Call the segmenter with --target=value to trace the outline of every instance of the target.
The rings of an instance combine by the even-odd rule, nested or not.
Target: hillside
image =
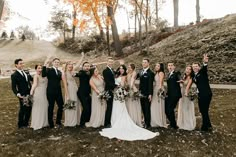
[[[211,82],[218,83],[236,83],[236,14],[232,14],[220,19],[210,20],[206,20],[199,24],[198,25],[190,26],[185,29],[184,30],[174,34],[150,47],[151,50],[149,55],[144,56],[140,56],[139,51],[133,54],[124,59],[128,62],[133,62],[140,65],[142,57],[149,57],[152,63],[161,62],[166,63],[169,61],[175,61],[178,68],[183,71],[186,64],[190,64],[194,61],[198,61],[201,62],[202,56],[205,52],[208,54],[210,59],[209,66],[209,75]]]
[[[133,38],[122,38],[123,50],[125,54],[123,59],[124,59],[126,63],[135,63],[139,68],[142,58],[147,57],[151,59],[152,67],[153,69],[156,62],[162,62],[166,64],[169,61],[174,61],[181,72],[184,72],[185,64],[190,64],[195,61],[201,62],[203,54],[207,53],[210,59],[209,68],[209,78],[212,83],[236,83],[236,18],[236,14],[231,14],[219,19],[204,19],[200,24],[182,27],[174,31],[154,32],[156,31],[148,32],[152,40],[150,43],[150,53],[144,53],[140,54],[137,47],[135,47]],[[82,42],[79,40],[78,42],[74,43],[69,42],[60,47],[66,51],[72,53],[81,53],[82,51],[86,52],[87,56],[94,61],[101,62],[106,58],[103,54],[107,51],[105,44],[98,44],[100,48],[94,49],[96,42],[95,40],[90,40]],[[145,38],[143,38],[143,46],[145,46]]]

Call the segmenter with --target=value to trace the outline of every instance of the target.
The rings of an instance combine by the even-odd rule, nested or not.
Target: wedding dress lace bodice
[[[121,85],[122,80],[121,77],[119,77],[115,79],[115,84],[117,85]]]

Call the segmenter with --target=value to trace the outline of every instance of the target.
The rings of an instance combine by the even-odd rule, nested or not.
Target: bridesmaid
[[[104,100],[100,100],[98,97],[99,93],[104,91],[104,81],[101,75],[99,75],[99,72],[97,68],[94,68],[90,70],[92,78],[91,76],[90,83],[89,81],[92,91],[92,95],[91,114],[90,121],[85,124],[87,128],[88,127],[92,127],[97,128],[104,125],[105,116],[106,106],[106,101]]]
[[[35,130],[37,130],[42,128],[48,126],[48,102],[46,94],[47,83],[47,79],[45,76],[44,79],[41,75],[42,71],[42,66],[40,65],[35,65],[36,73],[34,76],[33,83],[30,93],[30,95],[33,95],[33,103],[32,110],[31,127]]]
[[[76,108],[74,111],[73,109],[69,110],[65,110],[65,119],[64,126],[67,126],[72,127],[80,124],[80,118],[81,108],[79,100],[77,96],[77,85],[75,80],[73,76],[74,75],[73,71],[74,67],[72,62],[67,62],[65,66],[64,72],[62,76],[63,84],[64,84],[65,94],[65,99],[66,101],[71,100],[76,102]],[[75,67],[78,67],[82,62],[84,56],[82,53],[82,57]]]
[[[156,74],[154,80],[155,78],[155,85],[154,90],[153,97],[151,105],[151,126],[154,127],[167,127],[165,111],[165,103],[164,99],[159,97],[158,95],[158,91],[161,89],[164,90],[164,80],[165,76],[164,69],[164,64],[162,63],[157,63],[155,67],[155,70]]]
[[[135,100],[131,97],[129,97],[126,102],[126,106],[129,114],[131,118],[134,122],[137,125],[141,127],[142,127],[142,112],[141,107],[140,100],[139,98]],[[129,64],[128,68],[127,81],[129,88],[131,92],[131,93],[138,92],[138,90],[135,85],[136,76],[137,76],[135,69],[135,65],[133,64]]]
[[[194,105],[193,101],[189,101],[191,100],[187,97],[191,88],[191,86],[193,82],[192,78],[194,74],[191,66],[187,66],[185,70],[185,72],[182,82],[181,80],[182,86],[181,90],[183,97],[179,100],[177,124],[179,127],[179,129],[190,130],[194,130],[196,125],[196,119],[195,114]]]

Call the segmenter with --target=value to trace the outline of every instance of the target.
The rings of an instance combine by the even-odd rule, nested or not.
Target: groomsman
[[[78,89],[77,94],[78,97],[81,102],[83,109],[81,115],[80,123],[80,127],[85,127],[85,123],[88,122],[89,122],[91,114],[91,98],[90,94],[91,92],[91,88],[89,82],[91,76],[90,75],[90,64],[88,62],[84,62],[82,66],[82,70],[80,70],[79,73],[77,73],[76,72],[75,77],[79,77],[80,84]]]
[[[107,66],[105,70],[103,70],[103,74],[105,85],[105,90],[109,92],[110,97],[107,101],[107,107],[105,115],[105,122],[104,126],[108,128],[111,127],[111,118],[113,103],[113,90],[114,90],[116,86],[115,81],[115,74],[112,68],[113,62],[115,62],[111,59],[108,59],[107,64]]]
[[[48,112],[48,120],[50,127],[50,128],[54,128],[54,124],[53,117],[54,105],[56,101],[58,107],[57,114],[56,123],[59,127],[63,124],[61,122],[63,110],[63,103],[64,105],[62,94],[61,86],[62,74],[60,70],[58,70],[59,65],[60,63],[60,59],[56,58],[54,58],[52,62],[53,66],[51,68],[47,68],[46,65],[48,64],[46,60],[42,70],[42,77],[47,77],[48,81],[47,90],[47,98],[49,103]]]
[[[201,115],[202,115],[202,125],[201,130],[203,131],[207,131],[212,128],[212,127],[209,116],[209,108],[212,97],[212,92],[209,83],[208,75],[207,70],[208,58],[207,54],[204,54],[203,63],[203,65],[201,69],[199,63],[194,63],[192,64],[193,70],[195,74],[193,80],[197,87],[198,91],[198,103]]]
[[[31,112],[31,106],[27,106],[23,104],[23,97],[28,95],[30,94],[31,86],[31,81],[33,81],[33,79],[29,73],[28,71],[23,71],[24,63],[22,59],[16,59],[14,63],[15,63],[16,70],[11,76],[11,80],[12,90],[17,97],[18,97],[20,106],[18,117],[18,128],[28,127],[28,123],[30,118]]]
[[[141,79],[140,80],[139,90],[143,96],[143,97],[140,98],[141,103],[142,111],[144,115],[145,126],[143,127],[148,128],[150,128],[151,127],[150,122],[151,118],[151,114],[150,107],[153,93],[153,89],[154,73],[150,70],[149,66],[150,62],[149,59],[143,59],[142,64],[143,69],[139,72],[137,78]]]
[[[181,80],[181,76],[180,72],[175,71],[175,66],[173,62],[169,62],[168,65],[168,70],[169,72],[167,80],[167,96],[165,100],[165,112],[168,119],[170,123],[170,127],[176,129],[178,129],[178,127],[176,124],[175,115],[175,111],[174,111],[180,98],[182,97],[180,85],[179,81]]]

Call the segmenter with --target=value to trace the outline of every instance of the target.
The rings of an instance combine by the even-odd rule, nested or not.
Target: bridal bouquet
[[[75,110],[76,108],[76,101],[70,100],[71,99],[67,100],[63,107],[64,107],[64,110],[68,110],[66,109],[73,110],[71,109]]]
[[[32,106],[33,102],[33,96],[31,95],[26,95],[28,96],[24,96],[23,99],[23,105],[28,107]]]
[[[105,104],[106,103],[105,100],[107,101],[107,100],[111,98],[111,97],[108,91],[102,91],[104,92],[100,92],[98,95],[98,99],[101,101],[101,105]]]
[[[100,92],[98,95],[98,98],[102,100],[107,100],[112,97],[110,96],[108,91],[103,91],[104,92]]]
[[[115,90],[114,95],[114,100],[119,100],[120,102],[124,102],[126,97],[128,96],[128,93],[125,88],[121,87],[119,87]]]
[[[139,100],[141,98],[146,98],[148,97],[144,95],[139,91],[135,91],[135,93],[132,89],[129,93],[129,97],[133,99],[134,100]]]
[[[196,88],[191,88],[187,96],[188,97],[190,101],[192,101],[197,98],[198,92]]]
[[[166,97],[166,93],[164,89],[160,88],[157,93],[157,96],[162,99],[165,99]]]

